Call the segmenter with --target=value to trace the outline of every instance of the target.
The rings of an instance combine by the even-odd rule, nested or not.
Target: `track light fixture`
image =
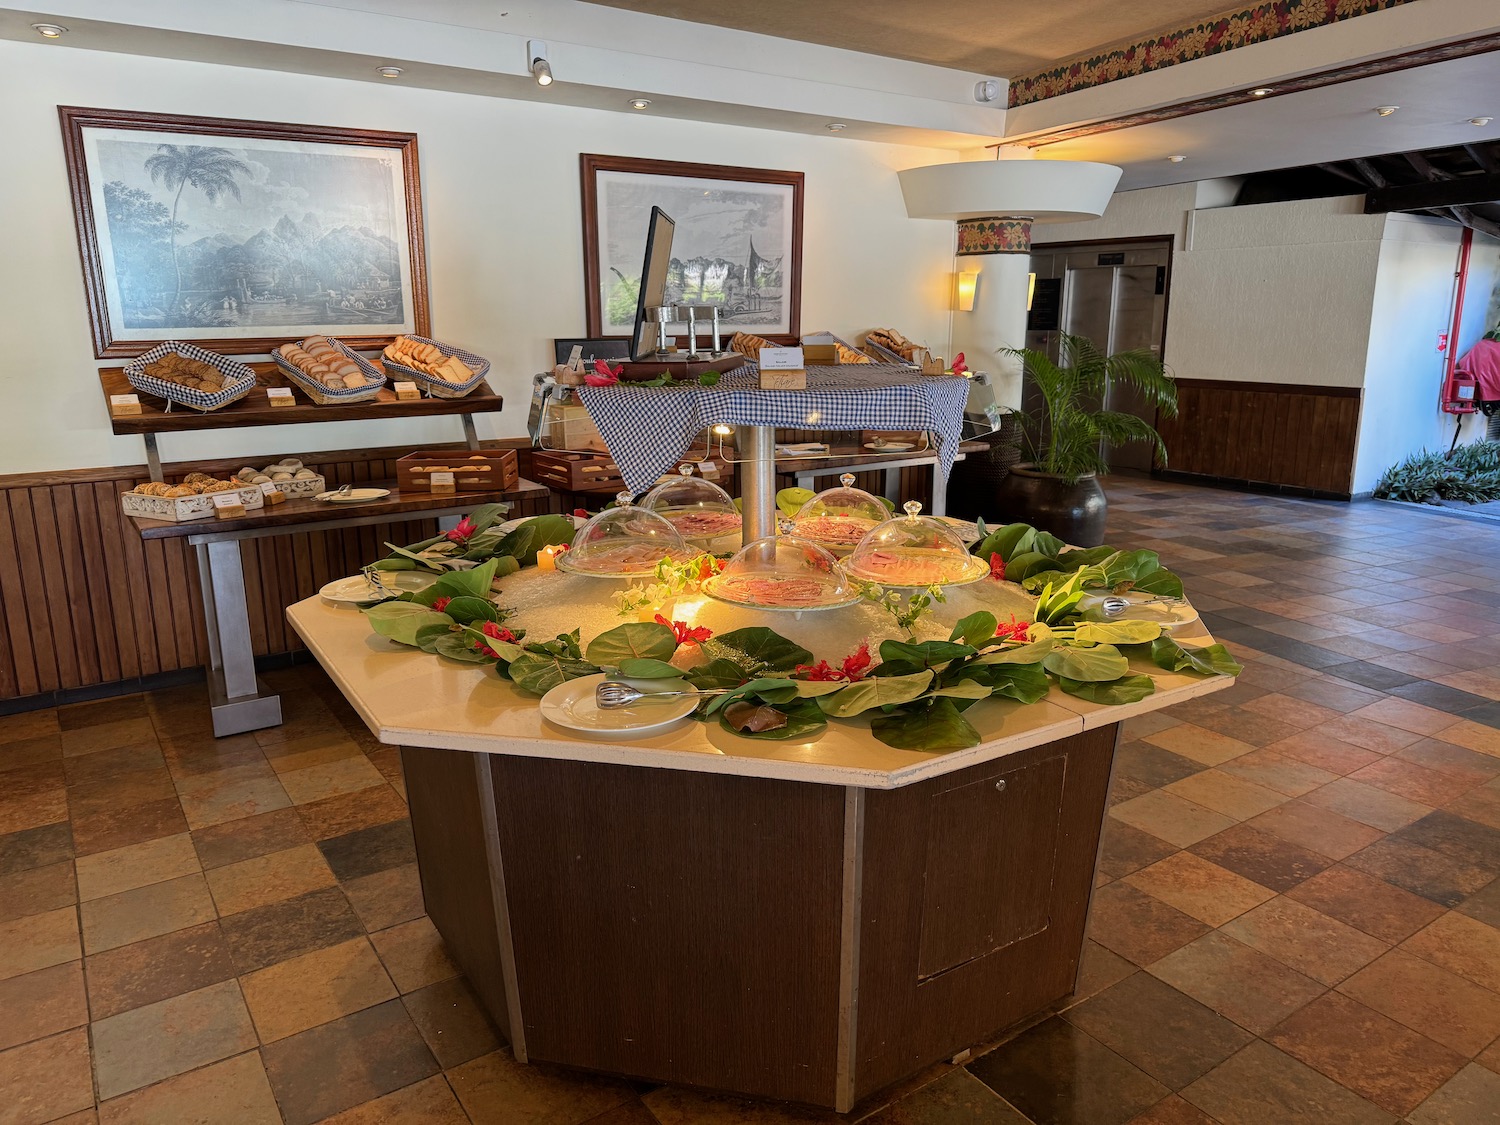
[[[549,86],[554,80],[547,55],[547,47],[544,41],[530,40],[528,45],[529,70],[539,86]]]

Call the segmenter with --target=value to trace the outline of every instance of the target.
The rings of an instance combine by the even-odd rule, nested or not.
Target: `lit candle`
[[[540,549],[537,556],[537,564],[540,571],[557,571],[556,558],[566,548],[561,545],[548,545]]]

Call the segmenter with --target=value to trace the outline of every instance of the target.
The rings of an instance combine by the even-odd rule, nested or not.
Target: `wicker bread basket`
[[[446,356],[454,356],[475,372],[472,378],[461,384],[451,382],[392,360],[382,352],[381,361],[387,372],[398,378],[410,380],[418,383],[429,396],[448,399],[462,398],[472,391],[486,378],[491,366],[490,361],[449,344],[417,335],[407,335],[407,339],[419,343],[434,346]]]
[[[280,346],[272,351],[272,359],[292,383],[317,405],[334,405],[364,402],[375,398],[387,381],[384,372],[335,338],[327,337],[337,352],[354,362],[366,379],[366,384],[357,388],[334,389],[325,386],[282,355]],[[298,341],[297,346],[302,346],[305,341]]]
[[[254,372],[244,364],[186,342],[166,341],[128,362],[124,369],[127,382],[138,391],[204,412],[220,409],[246,396],[257,382]],[[224,377],[224,387],[216,392],[206,392],[147,374],[145,369],[150,364],[173,353],[210,365]]]

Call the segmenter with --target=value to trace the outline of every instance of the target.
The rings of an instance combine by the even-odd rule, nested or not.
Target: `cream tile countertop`
[[[991,697],[964,712],[984,740],[979,746],[957,752],[912,752],[887,746],[868,734],[868,719],[832,720],[823,734],[811,742],[751,740],[728,733],[715,722],[692,721],[665,732],[624,741],[595,740],[550,724],[540,716],[537,697],[522,692],[484,666],[455,663],[398,644],[374,633],[360,612],[312,597],[287,609],[290,623],[381,742],[475,752],[531,756],[718,773],[880,789],[899,787],[1037,746],[1228,687],[1233,679],[1168,673],[1144,661],[1134,669],[1154,677],[1157,692],[1134,704],[1105,707],[1053,690],[1047,699],[1031,706]],[[1192,644],[1212,643],[1200,626],[1177,636]],[[791,635],[782,621],[766,614],[756,620]]]

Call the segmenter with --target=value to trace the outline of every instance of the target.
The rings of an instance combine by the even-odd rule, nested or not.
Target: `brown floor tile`
[[[67,802],[66,791],[60,787],[22,797],[0,801],[0,834],[18,833],[56,823],[67,819]]]
[[[503,1041],[468,984],[460,977],[453,977],[408,993],[403,998],[404,1005],[442,1068],[450,1068],[497,1049],[503,1045]]]
[[[1105,947],[1139,965],[1145,966],[1206,933],[1210,928],[1198,920],[1125,883],[1115,883],[1095,891],[1089,922],[1089,936]]]
[[[1301,800],[1292,800],[1247,822],[1248,827],[1268,832],[1293,844],[1336,860],[1343,858],[1382,838],[1384,833],[1380,830]]]
[[[99,1108],[100,1125],[187,1125],[194,1122],[221,1122],[236,1125],[280,1125],[281,1119],[258,1053],[253,1050],[105,1102]]]
[[[329,887],[223,918],[220,924],[240,974],[250,973],[285,960],[360,937],[366,932],[339,887]]]
[[[1352,868],[1338,864],[1285,893],[1289,897],[1388,943],[1399,943],[1443,912],[1443,908],[1428,900]]]
[[[774,1103],[663,1085],[642,1096],[641,1102],[625,1101],[589,1119],[586,1125],[623,1121],[623,1125],[636,1125],[641,1119],[629,1111],[637,1104],[646,1108],[651,1121],[642,1125],[804,1125],[808,1123],[826,1124],[843,1120],[830,1111],[781,1103]],[[489,1125],[497,1125],[505,1120],[502,1116],[476,1116],[473,1120]]]
[[[1210,769],[1167,786],[1164,791],[1239,821],[1243,821],[1273,808],[1287,800],[1286,795],[1216,769]]]
[[[1500,994],[1500,930],[1459,912],[1448,912],[1402,943],[1402,949],[1467,978],[1495,992]]]
[[[1493,756],[1500,756],[1500,729],[1467,720],[1463,720],[1436,733],[1434,738]]]
[[[403,993],[458,975],[459,969],[453,962],[431,920],[425,916],[369,935],[371,940],[392,980]]]
[[[209,870],[291,848],[310,841],[310,837],[296,809],[287,807],[195,830],[190,834],[204,870]]]
[[[175,801],[177,793],[169,769],[157,767],[102,780],[70,785],[68,791],[70,815],[76,820],[168,798]]]
[[[1261,1034],[1324,992],[1326,987],[1269,956],[1215,931],[1151,964],[1148,972],[1245,1028]]]
[[[7,834],[0,835],[0,876],[7,876],[72,859],[73,855],[72,836],[66,821]]]
[[[1448,1082],[1409,1117],[1411,1125],[1496,1125],[1500,1120],[1500,1075],[1472,1063]]]
[[[416,858],[415,847],[409,822],[403,819],[358,830],[319,842],[318,847],[341,882],[348,882],[380,871],[414,862]]]
[[[1136,971],[1137,966],[1094,941],[1086,938],[1081,956],[1077,979],[1073,995],[1075,1002],[1096,994]]]
[[[279,774],[280,782],[294,805],[301,805],[370,787],[385,784],[385,777],[361,754],[330,762],[306,767]]]
[[[76,863],[79,895],[82,900],[87,901],[192,874],[200,870],[190,837],[184,833],[105,852],[100,852],[79,858]]]
[[[469,1125],[469,1120],[443,1076],[436,1075],[414,1084],[324,1119],[321,1125]]]
[[[154,739],[112,749],[102,749],[70,758],[67,736],[63,738],[65,773],[68,785],[88,784],[127,774],[164,768],[165,763],[159,747]]]
[[[156,741],[156,733],[150,720],[143,715],[119,719],[71,729],[66,727],[60,732],[65,756],[81,756]]]
[[[1350,714],[1313,729],[1310,734],[1331,736],[1342,742],[1385,755],[1392,753],[1418,740],[1424,736],[1384,723]]]
[[[52,1037],[25,1044],[0,1053],[0,1089],[5,1092],[4,1119],[8,1125],[39,1125],[88,1108],[94,1103],[88,1032],[83,1028],[76,1028]]]
[[[0,981],[77,959],[81,956],[76,907],[66,907],[0,923]]]
[[[216,916],[212,900],[202,874],[194,874],[83,903],[81,909],[84,949],[91,954],[129,944],[214,920]]]
[[[1451,771],[1430,769],[1392,755],[1351,774],[1351,779],[1435,807],[1457,798],[1486,779]]]
[[[1352,717],[1376,721],[1409,732],[1424,735],[1431,735],[1453,725],[1459,721],[1458,717],[1436,709],[1395,697],[1389,697],[1352,712]]]
[[[227,916],[280,901],[335,884],[334,876],[316,847],[311,842],[207,871],[206,877],[220,915]]]
[[[89,998],[93,1019],[100,1019],[229,980],[235,975],[235,966],[216,922],[210,921],[89,956],[86,961]]]
[[[368,931],[373,932],[420,916],[425,912],[417,867],[414,862],[344,882],[342,888],[352,907]]]
[[[1163,786],[1190,776],[1207,768],[1202,764],[1145,741],[1136,740],[1124,743],[1117,750],[1114,770],[1116,778],[1127,776],[1147,783],[1153,788]]]
[[[1265,695],[1244,704],[1245,708],[1301,729],[1306,729],[1337,719],[1342,711],[1299,698],[1293,695],[1278,692]]]
[[[259,745],[251,734],[217,738],[207,732],[202,734],[161,738],[160,742],[167,765],[174,776],[185,780],[236,767],[265,765],[265,757]]]
[[[373,747],[366,747],[365,752],[370,762],[397,791],[404,794],[404,772],[400,755],[400,748],[395,746],[382,746],[377,744]]]
[[[78,730],[88,727],[148,716],[147,699],[139,694],[66,705],[56,709],[56,718],[58,729],[67,730]]]
[[[1145,741],[1207,766],[1217,765],[1251,751],[1254,747],[1249,744],[1190,723],[1182,723],[1177,726],[1146,736]]]
[[[1398,1117],[1407,1114],[1465,1065],[1464,1057],[1338,992],[1327,992],[1266,1034],[1267,1041]]]
[[[262,1043],[272,1043],[396,997],[397,992],[369,941],[364,937],[307,953],[244,976],[240,982]]]
[[[56,709],[46,708],[12,715],[0,716],[0,744],[57,734],[60,730]]]
[[[7,802],[42,793],[52,792],[65,787],[64,774],[61,760],[49,760],[6,770],[3,777],[3,799]]]
[[[1500,786],[1495,782],[1489,782],[1466,793],[1461,797],[1447,805],[1447,810],[1475,822],[1484,824],[1493,828],[1500,828]]]
[[[1259,1039],[1212,1072],[1180,1092],[1182,1097],[1224,1125],[1361,1125],[1389,1125],[1394,1120],[1388,1113]]]
[[[1331,859],[1291,843],[1275,834],[1247,824],[1239,824],[1193,846],[1191,852],[1271,891],[1284,892],[1331,865]]]
[[[178,799],[172,796],[135,805],[117,808],[91,815],[74,817],[72,827],[77,854],[81,856],[114,849],[188,831],[188,824]]]
[[[1113,807],[1108,814],[1114,818],[1180,847],[1186,847],[1234,824],[1234,819],[1162,790],[1156,790]]]
[[[77,891],[73,865],[68,859],[43,866],[31,868],[0,877],[0,922],[39,913],[43,913],[76,903]]]
[[[1301,796],[1336,779],[1338,775],[1277,751],[1263,748],[1217,767],[1218,771],[1231,777],[1258,785],[1287,797]]]
[[[1111,783],[1108,796],[1108,808],[1154,791],[1154,787],[1148,783],[1131,777],[1121,775],[1114,778]]]
[[[1028,1120],[967,1071],[959,1067],[863,1120],[870,1125],[959,1125],[964,1122],[979,1125],[1029,1125]]]
[[[1470,917],[1475,918],[1493,927],[1500,928],[1500,878],[1483,890],[1465,900],[1457,909],[1462,913]]]
[[[98,1094],[103,1101],[256,1047],[256,1036],[236,982],[227,981],[100,1020],[91,1025]]]
[[[1345,864],[1445,906],[1453,907],[1461,903],[1465,897],[1483,888],[1496,876],[1493,869],[1479,867],[1448,855],[1390,836],[1347,858]]]
[[[1146,832],[1108,816],[1104,825],[1099,865],[1100,870],[1114,878],[1119,878],[1175,853],[1178,848]]]
[[[179,799],[190,826],[196,830],[286,807],[292,802],[269,764],[262,762],[216,771],[178,780]]]
[[[1037,1125],[1070,1125],[1087,1122],[1091,1125],[1122,1125],[1171,1093],[1167,1088],[1080,1029],[1055,1016],[968,1064],[968,1070]],[[655,1113],[656,1094],[643,1099]]]
[[[1308,730],[1263,747],[1263,752],[1286,756],[1340,776],[1350,773],[1380,759],[1380,754],[1338,740],[1326,733]]]
[[[386,786],[375,786],[350,793],[338,795],[299,806],[295,809],[300,815],[313,839],[322,840],[345,835],[352,832],[407,818],[407,807],[394,790]]]
[[[1284,689],[1287,695],[1308,701],[1341,713],[1349,713],[1382,698],[1380,693],[1326,677],[1304,678]]]
[[[1212,926],[1218,926],[1273,897],[1274,892],[1190,852],[1181,852],[1126,877],[1126,882],[1177,909]]]
[[[306,1125],[402,1088],[436,1073],[438,1066],[399,1000],[393,1000],[317,1027],[264,1047],[262,1051],[268,1076],[287,1125]]]
[[[1168,1087],[1178,1089],[1211,1070],[1250,1041],[1253,1035],[1149,973],[1137,973],[1065,1013],[1065,1018]]]
[[[1423,846],[1500,875],[1500,830],[1468,820],[1451,812],[1439,810],[1395,834],[1393,838]]]
[[[1276,958],[1301,973],[1325,984],[1334,984],[1380,956],[1389,947],[1385,943],[1290,899],[1279,897],[1237,918],[1222,928],[1226,935]]]
[[[46,762],[56,762],[62,758],[61,737],[53,733],[33,738],[10,742],[0,742],[0,772],[8,772]]]
[[[1434,738],[1427,738],[1398,752],[1392,757],[1441,772],[1449,773],[1473,781],[1471,788],[1483,784],[1500,775],[1500,759]]]
[[[0,981],[0,1012],[5,1014],[0,1021],[0,1051],[88,1023],[89,1016],[81,962],[73,961]]]
[[[1301,800],[1388,832],[1393,831],[1417,820],[1433,811],[1431,806],[1410,800],[1380,788],[1345,777],[1312,792]]]
[[[1391,951],[1338,986],[1340,991],[1465,1056],[1472,1057],[1500,1034],[1500,996],[1440,967],[1398,949]]]
[[[1128,1125],[1214,1125],[1213,1120],[1179,1096],[1174,1094],[1131,1120]]]

